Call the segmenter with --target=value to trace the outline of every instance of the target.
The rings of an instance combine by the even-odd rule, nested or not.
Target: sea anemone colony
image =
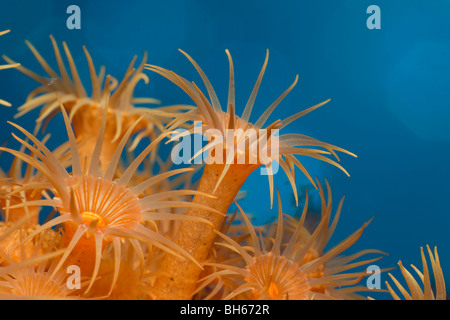
[[[432,273],[422,248],[423,273],[413,266],[416,278],[399,262],[401,274],[405,279],[408,290],[389,272],[391,282],[386,282],[386,289],[369,287],[364,280],[371,275],[367,268],[387,254],[374,248],[352,253],[348,251],[360,237],[370,221],[334,246],[329,244],[337,227],[345,198],[334,205],[330,183],[312,178],[302,161],[307,157],[326,162],[349,174],[340,164],[338,153],[355,157],[350,151],[302,134],[287,131],[287,125],[331,101],[325,101],[267,125],[276,108],[296,85],[298,78],[252,123],[250,118],[268,62],[269,50],[245,107],[237,106],[235,100],[235,73],[231,53],[226,49],[229,66],[228,98],[221,102],[205,73],[192,57],[180,50],[197,71],[206,91],[197,84],[168,69],[147,63],[146,53],[138,65],[134,57],[120,82],[103,67],[97,70],[87,49],[83,46],[92,89],[86,90],[68,46],[63,42],[63,55],[55,38],[50,37],[56,62],[48,62],[31,43],[25,42],[45,73],[35,72],[5,56],[6,63],[0,69],[15,68],[39,84],[17,109],[15,119],[39,109],[34,128],[25,128],[8,120],[11,136],[19,145],[18,149],[3,145],[0,150],[14,158],[8,172],[0,171],[0,299],[253,299],[258,300],[365,299],[364,292],[384,291],[399,299],[395,287],[405,299],[446,299],[445,284],[437,252],[427,247]],[[269,180],[267,194],[278,213],[276,221],[260,227],[254,224],[239,203],[240,189],[250,174],[261,168],[265,169]],[[151,77],[160,75],[187,94],[186,105],[161,106],[159,99],[134,97],[134,90],[140,79],[147,83]],[[278,165],[290,181],[297,206],[303,207],[301,216],[295,217],[283,213],[282,197],[272,178]],[[203,137],[192,159],[207,154],[204,166],[195,162],[177,168],[172,155],[179,153],[182,141],[191,141],[197,134]],[[320,197],[320,216],[311,214],[307,190],[304,203],[299,203],[297,179],[308,179]],[[66,142],[55,148],[50,148],[52,128],[49,124],[59,121],[64,125]],[[170,157],[163,150],[165,143],[173,147]],[[11,106],[7,101],[0,100],[0,105]],[[155,104],[140,108],[139,104]],[[303,174],[296,177],[297,168]]]

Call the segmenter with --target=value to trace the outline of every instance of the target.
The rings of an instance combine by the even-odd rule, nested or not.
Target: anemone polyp
[[[35,265],[23,266],[19,266],[0,278],[0,298],[5,299],[17,298],[22,299],[66,299],[77,298],[74,294],[76,290],[74,289],[69,289],[66,283],[66,274],[63,272],[59,272],[53,275],[53,269],[55,265],[49,267],[46,261],[42,261],[37,267]]]
[[[166,212],[165,209],[194,207],[221,214],[215,210],[203,205],[171,199],[181,195],[203,195],[210,198],[214,197],[198,191],[188,190],[173,190],[143,196],[143,192],[154,184],[177,174],[194,170],[189,168],[169,171],[150,178],[134,186],[129,186],[131,178],[143,160],[167,134],[162,134],[142,151],[123,173],[120,178],[114,180],[115,171],[126,143],[134,128],[144,116],[140,117],[127,131],[121,140],[104,173],[100,168],[101,164],[100,154],[104,138],[107,110],[106,106],[96,143],[88,166],[83,171],[77,144],[66,112],[61,104],[61,109],[69,138],[72,173],[68,172],[65,167],[46,146],[29,132],[17,125],[12,124],[37,146],[35,147],[13,134],[15,138],[32,152],[35,158],[18,151],[6,148],[0,149],[9,152],[34,167],[45,176],[54,198],[26,202],[11,207],[12,209],[29,205],[51,206],[58,209],[61,215],[44,224],[27,238],[30,238],[42,231],[64,223],[64,235],[67,245],[67,249],[55,269],[54,274],[62,267],[71,254],[78,252],[78,258],[85,249],[92,251],[96,261],[91,261],[86,257],[87,265],[82,264],[87,270],[92,263],[93,273],[87,292],[91,288],[97,276],[101,261],[102,252],[105,244],[112,242],[115,254],[115,271],[112,289],[119,273],[120,263],[120,253],[122,241],[129,239],[139,256],[143,256],[140,241],[148,243],[182,259],[189,259],[201,269],[200,265],[190,254],[158,232],[156,220],[189,220],[212,225],[204,219]],[[144,222],[149,222],[153,227],[144,226]]]
[[[169,124],[168,129],[173,130],[187,123],[194,122],[187,131],[179,133],[174,138],[196,133],[196,120],[202,121],[201,133],[206,134],[209,143],[198,154],[209,149],[209,157],[217,158],[219,162],[207,162],[197,190],[220,196],[216,202],[201,196],[195,196],[192,202],[210,206],[225,214],[248,176],[261,165],[265,165],[268,179],[271,205],[273,201],[274,185],[272,164],[279,164],[287,176],[292,188],[298,205],[298,197],[294,171],[297,166],[315,186],[314,181],[296,156],[306,156],[327,162],[339,168],[348,174],[346,170],[334,160],[323,155],[332,155],[339,161],[336,151],[356,156],[349,151],[304,135],[288,134],[273,138],[273,131],[282,129],[294,121],[325,104],[330,100],[325,101],[282,120],[277,120],[265,127],[267,121],[274,110],[297,83],[298,75],[287,90],[280,95],[266,110],[254,124],[249,121],[268,61],[268,51],[262,68],[241,116],[236,115],[234,67],[230,52],[226,50],[229,62],[229,84],[226,111],[222,107],[212,85],[203,70],[188,54],[180,50],[190,61],[201,77],[209,96],[209,100],[194,82],[189,81],[172,71],[153,65],[146,65],[146,68],[163,76],[182,89],[194,102],[198,109],[178,116]],[[171,296],[173,291],[179,292],[181,298],[187,299],[192,296],[199,273],[197,269],[168,256],[163,264],[170,275],[167,280],[157,283],[164,295]],[[205,261],[216,235],[206,226],[196,226],[192,223],[187,222],[182,224],[177,234],[175,241],[188,251],[195,253],[197,260]],[[211,216],[197,209],[190,209],[187,214],[193,216],[206,218],[218,229],[224,217]],[[262,163],[259,151],[265,149],[264,155],[271,155]],[[192,229],[197,229],[201,235],[192,235]],[[231,140],[225,138],[231,129]],[[177,283],[181,283],[179,288],[172,288]],[[239,155],[244,161],[235,161]],[[272,152],[275,147],[277,152]]]
[[[89,224],[93,221],[97,220],[97,228],[100,229],[119,227],[125,228],[133,226],[141,221],[141,210],[139,200],[133,192],[126,188],[110,180],[98,178],[100,177],[87,176],[83,178],[83,182],[73,191],[73,195],[76,201],[77,208],[84,223]],[[62,207],[59,212],[64,212]],[[75,181],[81,178],[74,178]],[[90,196],[91,192],[95,195]]]
[[[59,258],[63,253],[64,249],[60,251],[61,239],[60,234],[53,230],[46,230],[37,236],[23,242],[23,238],[35,231],[40,226],[36,225],[30,227],[24,226],[27,219],[25,217],[15,223],[8,222],[6,223],[0,222],[0,299],[59,299],[72,297],[73,299],[78,297],[72,295],[75,290],[69,289],[65,281],[68,275],[64,272],[53,273],[55,267]]]
[[[308,293],[310,288],[307,280],[307,276],[301,269],[299,264],[292,261],[283,256],[277,256],[270,252],[261,256],[255,258],[252,264],[245,266],[248,272],[245,278],[245,282],[255,284],[251,291],[252,295],[252,299],[271,300],[305,300],[309,297]]]
[[[321,251],[328,241],[336,226],[334,222],[329,226],[331,210],[331,201],[325,208],[319,224],[311,235],[303,240],[304,226],[308,205],[308,195],[301,218],[292,223],[292,218],[287,220],[295,227],[291,231],[289,239],[285,240],[286,231],[285,218],[282,210],[280,196],[278,192],[278,221],[274,238],[261,235],[258,237],[255,229],[241,207],[237,205],[241,213],[251,239],[251,243],[243,245],[223,233],[215,231],[225,241],[217,243],[242,257],[243,265],[239,266],[231,259],[220,262],[208,262],[204,264],[216,267],[216,271],[206,276],[201,280],[211,284],[213,279],[232,278],[236,284],[223,298],[228,299],[237,298],[256,299],[297,299],[301,300],[312,299],[344,299],[358,296],[353,293],[365,289],[355,286],[365,275],[365,271],[345,272],[378,260],[382,257],[360,261],[354,260],[368,253],[383,253],[377,250],[365,250],[345,258],[338,256],[355,243],[362,234],[366,224],[339,244],[325,252]],[[322,203],[326,204],[320,183]],[[340,207],[336,216],[339,217]],[[223,287],[223,280],[219,285]]]
[[[149,78],[142,71],[147,60],[146,52],[140,64],[136,66],[136,55],[129,65],[121,82],[109,75],[105,75],[104,66],[97,72],[92,58],[87,49],[83,47],[89,69],[90,78],[92,85],[92,94],[89,96],[78,73],[77,67],[67,44],[63,41],[63,47],[70,69],[66,68],[60,49],[54,38],[50,36],[59,72],[55,71],[30,42],[25,41],[38,62],[48,75],[42,76],[16,63],[4,55],[5,60],[20,71],[41,85],[30,93],[25,103],[18,108],[19,112],[14,117],[19,117],[41,107],[40,114],[36,121],[36,131],[40,128],[45,129],[49,122],[59,111],[59,98],[63,104],[73,124],[75,135],[78,141],[83,141],[86,146],[79,151],[90,160],[90,151],[93,147],[99,130],[105,101],[109,99],[108,120],[108,126],[105,132],[105,139],[111,142],[103,145],[101,157],[105,166],[111,158],[121,138],[141,115],[146,114],[145,118],[134,129],[133,134],[139,133],[130,148],[135,148],[144,137],[155,139],[164,128],[164,124],[171,120],[173,115],[193,108],[185,105],[166,106],[157,108],[135,107],[140,104],[160,104],[159,100],[151,98],[134,97],[134,91],[137,84],[142,80],[148,84]]]
[[[7,266],[0,268],[0,298],[3,299],[64,299],[75,299],[80,298],[75,295],[77,288],[69,288],[66,281],[68,275],[62,270],[54,272],[59,258],[62,254],[64,250],[57,250],[59,246],[58,242],[50,241],[55,239],[48,238],[48,236],[55,236],[56,232],[52,230],[45,230],[45,236],[42,234],[38,240],[33,239],[33,244],[16,242],[16,246],[20,252],[19,257],[12,256],[4,253],[2,260],[7,261]],[[19,223],[10,228],[18,232],[22,232],[27,230],[22,230]],[[7,242],[14,241],[14,233],[11,239],[2,240]],[[80,283],[80,287],[86,285]]]
[[[282,129],[294,121],[329,102],[329,99],[314,106],[299,112],[283,120],[277,120],[268,126],[263,127],[275,109],[296,85],[298,80],[298,75],[288,89],[279,96],[266,110],[254,124],[250,122],[251,113],[267,66],[269,54],[268,49],[263,66],[241,116],[236,115],[234,66],[230,53],[226,50],[229,62],[229,85],[227,107],[225,112],[222,108],[220,102],[207,76],[197,63],[184,51],[180,50],[191,62],[201,77],[209,95],[210,101],[194,82],[190,82],[172,71],[153,65],[146,65],[146,68],[161,75],[171,81],[185,91],[198,107],[198,114],[189,112],[176,117],[168,128],[173,129],[186,122],[199,119],[205,132],[213,130],[226,137],[225,129],[234,129],[234,139],[224,139],[220,141],[216,140],[217,134],[206,134],[209,142],[201,151],[220,148],[229,151],[244,145],[243,149],[247,154],[245,164],[256,163],[265,165],[268,171],[272,173],[268,175],[270,186],[271,202],[273,195],[273,170],[271,166],[273,162],[278,162],[289,178],[297,201],[298,202],[293,169],[297,167],[304,173],[315,187],[315,183],[296,156],[303,156],[315,158],[329,163],[339,168],[348,175],[347,171],[335,161],[324,156],[332,154],[339,161],[336,151],[343,152],[352,156],[357,156],[346,150],[305,135],[297,134],[291,134],[279,135],[276,153],[271,149],[275,147],[273,143],[272,131]],[[235,159],[235,153],[226,152],[229,157],[223,166],[221,174],[215,186],[216,191]],[[269,160],[262,164],[255,151],[266,148],[266,154],[270,154]],[[251,132],[260,132],[266,130],[265,140]],[[247,148],[244,144],[247,140],[251,142],[253,139],[253,148]],[[194,124],[187,133],[196,133],[196,128]],[[252,150],[251,154],[247,153]]]

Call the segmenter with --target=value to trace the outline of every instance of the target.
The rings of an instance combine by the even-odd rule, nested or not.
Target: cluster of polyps
[[[87,95],[67,45],[63,45],[70,68],[70,77],[55,40],[51,38],[60,74],[53,70],[32,45],[27,43],[49,78],[43,77],[6,59],[10,64],[41,84],[18,110],[20,116],[42,106],[34,135],[18,125],[11,124],[26,137],[12,136],[22,145],[20,149],[0,148],[16,157],[9,174],[1,173],[0,200],[7,222],[0,224],[0,296],[42,298],[139,298],[143,299],[208,298],[282,299],[361,298],[356,292],[367,290],[357,285],[365,275],[364,270],[350,271],[380,259],[356,260],[367,254],[382,254],[377,250],[365,250],[346,257],[340,255],[358,240],[366,225],[331,249],[326,247],[336,227],[342,206],[340,202],[335,218],[331,221],[331,189],[327,183],[328,202],[320,184],[316,184],[298,158],[304,156],[328,162],[346,172],[330,155],[338,160],[337,151],[355,156],[346,150],[301,134],[277,134],[288,124],[325,104],[328,100],[265,127],[269,116],[296,84],[298,79],[268,107],[255,123],[250,123],[250,117],[268,60],[268,54],[253,90],[241,116],[235,114],[234,69],[231,56],[227,50],[230,67],[229,91],[226,112],[222,108],[211,84],[196,62],[186,54],[203,79],[210,100],[197,86],[173,72],[156,66],[146,65],[146,56],[136,70],[133,59],[121,83],[106,75],[103,67],[98,74],[89,54],[85,48],[92,84],[92,96]],[[273,163],[278,163],[286,174],[297,197],[294,169],[299,168],[319,191],[322,201],[321,220],[313,230],[306,227],[307,202],[299,221],[282,213],[280,194],[277,224],[261,227],[259,237],[243,210],[238,206],[246,226],[225,224],[226,213],[247,177],[262,164],[268,171],[271,198],[273,198]],[[163,162],[158,175],[154,175],[152,165],[162,159],[156,154],[158,144],[181,126],[189,129],[172,135],[172,141],[198,132],[209,141],[194,157],[208,150],[209,156],[196,190],[189,190],[190,176],[175,182],[169,180],[173,175],[194,173],[194,168],[170,170],[171,166]],[[174,106],[149,109],[133,107],[135,103],[157,101],[149,98],[133,99],[134,88],[140,80],[149,81],[143,71],[145,67],[166,77],[185,91],[197,106]],[[401,269],[411,291],[411,295],[392,278],[406,298],[445,299],[445,285],[436,250],[434,256],[429,251],[437,286],[436,296],[432,293],[429,274],[423,253],[424,274],[418,273],[424,283],[425,293],[401,265]],[[58,112],[62,113],[69,141],[51,152],[45,144],[49,137],[37,139],[38,129],[46,129],[49,122]],[[69,289],[65,284],[68,277],[64,269],[71,270],[74,264],[81,270],[82,287]],[[152,141],[139,155],[132,152],[144,137]],[[47,206],[53,209],[40,225],[41,208]],[[151,152],[150,168],[138,169]],[[128,163],[121,163],[122,154],[128,144]],[[22,176],[22,165],[28,166]],[[181,180],[185,188],[178,190]],[[390,292],[397,297],[389,285]]]
[[[191,207],[192,203],[169,200],[173,196],[200,194],[196,191],[183,190],[163,192],[143,197],[139,197],[146,188],[150,187],[158,177],[151,178],[136,186],[130,187],[128,185],[131,177],[141,162],[165,135],[161,136],[150,144],[130,165],[118,180],[113,180],[114,173],[124,147],[134,127],[140,119],[126,132],[104,174],[102,174],[99,165],[104,132],[106,124],[106,111],[87,173],[82,171],[79,153],[74,134],[71,128],[67,114],[61,105],[71,147],[72,167],[72,173],[67,172],[65,168],[45,145],[24,129],[18,126],[14,125],[32,141],[38,147],[33,147],[27,142],[17,137],[15,138],[34,154],[36,158],[31,158],[24,153],[5,148],[1,149],[11,153],[23,161],[36,168],[46,176],[55,195],[53,199],[29,201],[11,207],[12,209],[24,207],[31,205],[51,206],[57,208],[61,215],[53,219],[40,227],[27,238],[31,238],[42,231],[60,224],[65,224],[64,236],[68,239],[68,247],[54,271],[55,275],[78,244],[84,249],[93,247],[95,254],[95,263],[89,289],[93,285],[100,266],[102,251],[106,244],[113,243],[116,254],[115,260],[120,256],[121,239],[128,239],[135,242],[136,250],[141,251],[140,245],[135,239],[146,241],[159,248],[180,256],[177,251],[187,257],[192,259],[189,254],[150,228],[144,227],[141,223],[145,221],[152,222],[159,219],[190,219],[190,217],[178,216],[156,210],[178,207]],[[112,286],[113,287],[119,272],[120,260],[117,260],[117,266]],[[22,187],[26,190],[36,186],[31,185]],[[198,204],[199,208],[206,208]],[[84,265],[85,270],[90,268]]]

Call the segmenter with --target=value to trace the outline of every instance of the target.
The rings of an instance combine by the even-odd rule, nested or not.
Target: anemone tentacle
[[[427,251],[431,263],[432,271],[430,273],[428,266],[423,247],[421,247],[421,256],[423,267],[423,272],[422,272],[412,264],[411,266],[417,274],[423,286],[423,291],[420,284],[413,276],[403,265],[401,261],[398,262],[402,274],[407,284],[409,291],[405,289],[395,277],[390,272],[389,274],[390,278],[406,300],[446,300],[446,291],[445,282],[437,250],[437,247],[434,247],[434,254],[432,251],[428,245],[426,245]],[[395,300],[402,300],[387,280],[386,285],[390,293]],[[431,274],[434,274],[435,286],[435,290],[434,293],[431,284]]]

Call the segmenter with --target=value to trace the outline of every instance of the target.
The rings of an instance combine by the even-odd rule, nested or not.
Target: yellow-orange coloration
[[[23,254],[29,258],[39,243],[39,249],[35,254],[39,256],[48,253],[59,247],[62,241],[61,235],[57,232],[50,229],[38,235],[39,236],[29,240],[22,244],[22,240],[34,232],[39,228],[38,224],[30,226],[25,222],[25,227],[22,227],[15,230],[4,240],[0,244],[0,266],[5,265],[9,265],[8,260],[12,260],[16,263],[20,261]],[[14,228],[15,224],[11,222],[0,222],[0,235]],[[2,252],[7,255],[8,259],[3,258]]]
[[[28,206],[21,208],[10,209],[10,207],[31,201],[39,200],[42,196],[38,190],[32,190],[28,191],[23,191],[21,195],[11,196],[3,198],[0,197],[0,208],[4,208],[5,212],[5,221],[14,222],[19,222],[23,217],[28,217],[27,224],[30,226],[38,224],[38,214],[40,210],[40,206]],[[6,193],[10,193],[16,188],[8,188]]]
[[[436,286],[435,292],[434,293],[431,284],[430,273],[428,267],[426,258],[424,252],[423,247],[421,247],[421,255],[423,267],[423,273],[413,265],[411,265],[419,277],[424,289],[422,290],[421,286],[417,280],[405,269],[400,260],[398,263],[402,274],[406,281],[409,291],[405,289],[393,275],[389,273],[390,277],[403,296],[405,300],[446,300],[446,290],[444,278],[437,251],[437,247],[434,248],[434,255],[429,246],[427,245],[427,250],[431,262],[432,272],[434,275]],[[393,298],[396,300],[401,300],[401,299],[386,280],[386,285]]]
[[[177,113],[192,109],[192,107],[180,105],[153,108],[135,107],[136,104],[160,104],[160,100],[149,98],[139,98],[133,97],[135,87],[141,79],[147,84],[149,79],[142,71],[146,62],[147,54],[145,54],[139,66],[135,69],[136,57],[134,57],[120,82],[110,75],[105,75],[104,66],[98,73],[87,49],[83,47],[89,68],[92,87],[92,95],[88,96],[80,78],[73,58],[67,44],[63,41],[63,48],[71,71],[66,69],[61,52],[54,38],[50,36],[60,74],[55,72],[30,42],[26,41],[26,43],[39,63],[46,72],[48,77],[43,77],[24,67],[14,63],[14,61],[3,55],[3,58],[20,71],[40,84],[42,86],[32,91],[27,98],[26,102],[18,108],[19,112],[15,117],[19,117],[37,108],[43,106],[36,122],[37,128],[46,127],[49,122],[59,111],[59,97],[73,124],[74,132],[78,142],[83,142],[83,146],[80,150],[83,159],[90,160],[91,152],[95,145],[101,124],[105,105],[108,104],[108,125],[104,133],[104,139],[109,142],[104,144],[100,155],[104,168],[108,165],[123,136],[139,117],[146,113],[146,117],[138,125],[134,125],[133,134],[140,132],[133,145],[134,148],[144,136],[154,140],[163,129],[165,123],[169,122]]]
[[[221,279],[228,278],[234,279],[236,283],[241,283],[224,296],[225,299],[238,298],[251,299],[295,299],[299,300],[314,299],[337,299],[358,298],[355,292],[364,291],[363,287],[354,287],[365,275],[364,271],[354,272],[345,272],[381,259],[380,258],[358,261],[356,259],[368,253],[381,253],[376,250],[366,250],[345,258],[338,255],[355,243],[361,235],[366,225],[333,248],[324,253],[310,254],[317,249],[317,245],[323,237],[329,238],[328,225],[330,220],[331,206],[327,206],[321,221],[309,238],[305,241],[301,241],[308,204],[307,200],[300,221],[293,222],[291,217],[289,222],[294,228],[288,241],[284,243],[285,228],[283,215],[279,197],[279,216],[275,238],[268,242],[262,235],[258,238],[254,229],[242,209],[238,206],[243,216],[252,240],[251,244],[243,246],[222,233],[217,232],[225,241],[222,245],[238,253],[244,262],[243,267],[235,263],[224,262],[207,264],[218,268],[216,272],[204,277],[202,281],[209,282],[215,278]],[[266,243],[272,243],[270,251],[266,248]],[[325,202],[323,193],[321,192],[322,201]],[[339,216],[339,212],[335,215]]]
[[[301,161],[306,157],[329,163],[349,175],[339,163],[338,151],[355,157],[352,152],[301,134],[284,132],[286,126],[330,101],[324,101],[284,119],[277,119],[266,125],[274,110],[296,85],[298,78],[252,123],[250,118],[268,61],[268,52],[251,94],[240,116],[236,113],[234,65],[230,54],[226,49],[229,64],[229,86],[226,107],[222,107],[210,82],[201,68],[190,56],[183,52],[198,72],[206,88],[206,94],[194,83],[167,69],[147,64],[146,54],[138,65],[134,57],[120,82],[106,73],[104,67],[97,70],[88,51],[84,47],[93,91],[87,94],[67,44],[63,42],[66,64],[55,40],[51,37],[58,71],[54,70],[31,44],[26,43],[47,75],[41,76],[4,57],[8,64],[0,69],[14,67],[40,84],[19,108],[15,118],[40,108],[33,134],[17,124],[9,123],[23,135],[11,134],[21,145],[19,150],[2,146],[0,150],[15,157],[8,173],[0,172],[0,204],[5,222],[0,222],[0,298],[13,299],[257,299],[261,300],[364,299],[359,293],[370,290],[360,282],[366,275],[366,266],[379,260],[384,253],[370,248],[347,256],[343,255],[361,236],[368,223],[332,248],[329,244],[337,225],[343,203],[342,198],[332,220],[332,196],[328,181],[325,189],[313,180]],[[227,219],[228,210],[249,175],[260,167],[265,166],[269,182],[268,197],[272,206],[275,190],[272,165],[277,163],[286,175],[298,206],[296,167],[300,170],[319,192],[321,209],[316,221],[308,212],[308,190],[300,219],[286,215],[281,208],[281,196],[278,192],[278,220],[266,225],[254,227],[240,206],[231,218]],[[427,247],[437,288],[432,290],[430,273],[422,250],[423,273],[414,267],[420,281],[416,280],[400,263],[400,270],[407,283],[409,292],[391,275],[392,280],[406,299],[446,299],[445,283],[438,255]],[[159,144],[172,134],[172,141],[198,133],[203,134],[208,142],[194,155],[193,159],[207,150],[209,154],[200,179],[194,182],[194,175],[199,168],[174,168],[171,158],[160,153]],[[179,105],[151,108],[134,107],[140,103],[159,104],[157,99],[134,97],[134,89],[142,79],[146,84],[150,78],[142,72],[144,68],[163,76],[182,89],[196,106]],[[38,138],[48,127],[49,121],[61,112],[69,140],[52,151],[48,148],[50,135]],[[81,289],[68,289],[66,268],[72,264],[81,268]],[[137,145],[149,139],[150,143],[138,154]],[[400,299],[388,282],[387,287],[394,299]],[[49,215],[42,207],[51,207]],[[194,121],[202,121],[196,128]],[[0,104],[10,105],[1,99]]]
[[[296,84],[297,76],[294,82],[261,116],[255,124],[248,122],[268,60],[268,54],[251,95],[241,117],[236,116],[235,109],[234,68],[231,56],[227,50],[230,67],[230,79],[227,112],[222,111],[219,101],[208,79],[200,67],[191,57],[182,51],[198,71],[204,82],[210,97],[210,102],[195,83],[191,83],[173,72],[156,66],[147,65],[147,68],[169,79],[185,91],[192,99],[198,107],[203,128],[210,142],[201,151],[209,150],[209,156],[219,160],[206,164],[198,189],[202,192],[221,195],[217,201],[207,201],[211,207],[225,214],[243,183],[252,172],[264,164],[269,172],[270,194],[273,198],[273,175],[272,162],[277,161],[288,176],[297,200],[297,194],[293,169],[297,166],[312,180],[304,167],[293,155],[302,155],[312,157],[331,163],[345,171],[339,164],[321,154],[336,154],[334,150],[355,156],[348,151],[303,135],[286,135],[280,137],[280,147],[272,134],[274,130],[280,129],[311,111],[323,105],[326,101],[292,116],[282,121],[278,120],[261,130],[271,113]],[[190,299],[194,292],[194,285],[201,272],[193,264],[189,265],[171,257],[166,257],[163,262],[164,270],[169,270],[166,279],[158,279],[155,289],[161,291],[160,299]],[[214,230],[203,226],[199,230],[190,222],[182,222],[176,238],[180,246],[195,256],[198,261],[205,262],[215,237]],[[206,217],[217,229],[223,221],[223,217],[212,216]],[[190,208],[188,215],[205,218],[200,210]],[[186,122],[190,112],[171,125],[175,127]],[[265,154],[270,155],[267,163],[262,162],[260,150],[266,150]],[[195,196],[192,202],[205,204],[203,198]],[[306,148],[303,146],[316,146],[324,148],[328,151]],[[229,136],[225,129],[232,129],[233,139],[224,138]],[[238,159],[241,152],[245,155],[243,163],[239,164]],[[211,130],[221,133],[222,139],[218,139],[218,134],[208,135]],[[275,156],[268,150],[276,147]],[[187,133],[195,132],[194,125]],[[223,150],[222,156],[213,153]],[[196,115],[192,120],[199,120]]]
[[[211,222],[214,228],[206,224],[193,221],[184,221],[177,232],[175,239],[175,243],[192,255],[198,261],[204,261],[210,252],[210,248],[216,236],[214,230],[218,229],[223,220],[224,215],[194,208],[190,208],[185,215],[201,218]],[[196,286],[201,270],[198,266],[185,260],[177,259],[173,259],[166,256],[161,266],[167,275],[159,278],[153,290],[158,293],[158,299],[187,299],[191,297],[195,290]],[[253,166],[237,165],[230,168],[215,194],[222,195],[216,199],[202,196],[195,196],[192,203],[194,203],[213,208],[220,212],[226,212],[240,188],[250,173],[256,168]],[[208,194],[215,187],[223,169],[223,165],[216,164],[206,165],[197,190]]]
[[[249,277],[243,280],[248,283],[258,283],[258,289],[252,289],[252,299],[257,300],[306,300],[308,297],[308,291],[310,288],[307,282],[306,274],[301,270],[300,265],[289,260],[283,256],[276,256],[270,252],[265,255],[255,258],[251,265],[246,267],[249,273]]]
[[[67,275],[63,272],[53,273],[57,261],[56,257],[62,253],[61,251],[54,251],[49,254],[43,255],[39,247],[41,242],[38,242],[32,252],[28,255],[24,252],[21,253],[20,261],[11,261],[11,264],[1,270],[0,277],[0,299],[18,299],[22,300],[27,299],[43,299],[47,300],[52,299],[80,299],[74,294],[75,290],[68,288],[66,281]]]
[[[268,292],[271,300],[278,300],[279,294],[279,290],[277,285],[273,282],[271,282]]]
[[[55,269],[54,274],[67,262],[75,262],[92,276],[87,292],[92,286],[100,268],[102,252],[106,243],[113,242],[115,254],[115,273],[111,291],[119,273],[121,240],[128,239],[142,257],[141,246],[137,240],[151,243],[155,246],[177,256],[181,259],[189,258],[198,266],[198,262],[182,248],[150,228],[145,227],[142,223],[147,221],[154,224],[158,220],[190,220],[209,223],[201,218],[162,212],[165,208],[182,207],[194,207],[218,212],[200,204],[179,201],[167,200],[173,196],[182,195],[201,195],[210,196],[201,192],[188,190],[176,190],[140,197],[146,187],[151,186],[154,182],[190,169],[174,170],[149,179],[136,186],[128,187],[131,176],[145,157],[165,135],[161,135],[154,141],[136,158],[119,179],[113,181],[114,172],[125,144],[132,131],[132,127],[126,132],[103,175],[99,171],[100,159],[106,122],[106,112],[103,118],[101,127],[87,173],[82,172],[79,151],[66,113],[62,105],[61,106],[71,146],[72,166],[73,173],[69,174],[64,167],[45,145],[24,129],[12,124],[37,145],[37,149],[15,135],[13,136],[33,153],[37,158],[30,158],[24,153],[5,148],[0,149],[11,153],[40,171],[48,180],[52,187],[52,192],[56,195],[53,199],[33,201],[12,208],[30,205],[45,205],[57,208],[61,215],[38,228],[30,237],[56,225],[64,224],[67,249]],[[91,220],[92,214],[88,215],[87,222],[81,214],[89,211],[101,216],[104,227],[99,226],[99,219]]]

